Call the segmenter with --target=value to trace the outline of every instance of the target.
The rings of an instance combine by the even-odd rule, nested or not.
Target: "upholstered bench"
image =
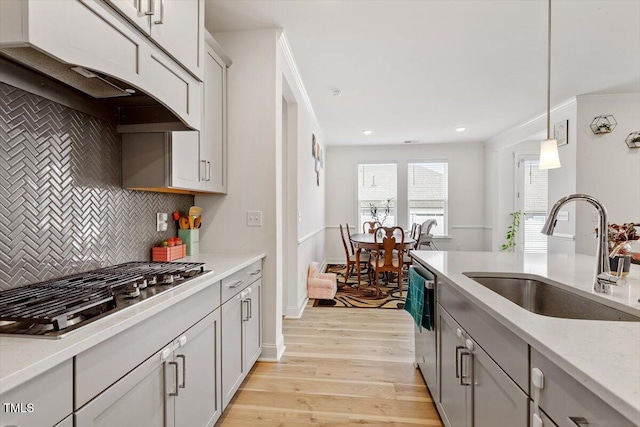
[[[333,299],[336,294],[337,288],[337,277],[335,273],[319,273],[319,264],[315,262],[310,263],[307,285],[309,299]]]

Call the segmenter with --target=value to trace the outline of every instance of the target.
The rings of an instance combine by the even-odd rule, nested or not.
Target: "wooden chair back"
[[[376,232],[377,228],[382,227],[382,226],[379,222],[375,221],[369,221],[363,223],[363,233],[368,233],[372,234]]]
[[[380,227],[375,230],[374,239],[375,248],[376,266],[376,271],[395,271],[402,267],[403,262],[402,257],[404,250],[405,234],[403,229],[398,226],[393,227]],[[394,254],[397,259],[397,264],[394,266]],[[380,258],[385,261],[381,264],[379,262]]]
[[[355,250],[351,237],[349,225],[348,223],[345,223],[345,225],[351,249],[351,253],[352,255],[355,254]]]
[[[340,232],[345,253],[347,260],[349,260],[351,253],[350,255],[349,250],[346,242],[343,228],[342,224],[339,225],[340,229]]]

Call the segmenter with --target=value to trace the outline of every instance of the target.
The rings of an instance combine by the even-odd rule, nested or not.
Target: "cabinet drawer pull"
[[[179,388],[185,388],[186,386],[186,356],[184,355],[176,355],[177,360],[178,359],[182,359],[183,366],[182,367],[182,374],[183,378],[182,383],[183,384],[179,385]]]
[[[241,280],[238,280],[226,286],[229,288],[234,289],[240,286],[245,282]]]
[[[257,275],[261,273],[261,269],[259,269],[249,274],[252,275],[250,276],[254,276]]]
[[[169,365],[174,365],[175,367],[175,377],[174,375],[175,383],[175,391],[168,394],[171,396],[178,396],[179,394],[179,387],[178,368],[178,363],[176,362],[168,362]]]
[[[462,346],[456,346],[455,353],[455,370],[456,378],[460,378],[459,361],[459,351],[464,349],[466,347]]]
[[[248,319],[251,319],[252,317],[252,299],[250,298],[249,297],[248,302],[249,302],[248,307],[249,308]]]
[[[590,426],[589,422],[586,418],[582,417],[568,417],[569,421],[570,421],[577,427],[581,427]]]
[[[164,0],[160,0],[160,19],[153,22],[156,24],[163,24],[164,14]],[[152,1],[156,1],[154,0],[149,0]]]

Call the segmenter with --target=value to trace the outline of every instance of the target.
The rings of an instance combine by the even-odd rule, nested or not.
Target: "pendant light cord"
[[[550,83],[551,75],[551,0],[548,0],[548,46],[547,69],[547,140],[551,139],[550,117],[550,113],[551,81]]]

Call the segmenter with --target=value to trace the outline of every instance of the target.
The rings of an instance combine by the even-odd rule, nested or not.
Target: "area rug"
[[[338,286],[336,296],[331,300],[315,300],[313,306],[316,307],[344,307],[367,308],[402,309],[406,298],[408,282],[406,272],[403,276],[402,295],[399,291],[397,284],[397,279],[394,274],[390,274],[391,283],[387,284],[383,278],[380,279],[380,295],[376,297],[376,290],[374,281],[369,285],[366,270],[362,272],[360,286],[358,286],[357,273],[354,267],[354,272],[344,285],[344,279],[347,269],[345,264],[329,264],[326,269],[326,272],[337,274]]]

